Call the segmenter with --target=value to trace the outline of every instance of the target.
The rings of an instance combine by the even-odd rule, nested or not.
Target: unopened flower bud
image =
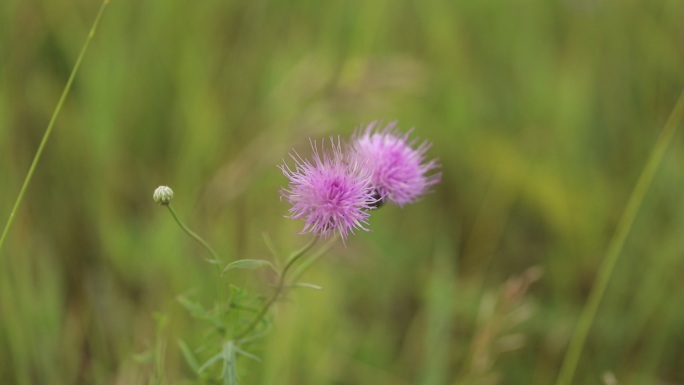
[[[165,206],[169,204],[172,199],[174,194],[172,189],[167,186],[160,186],[153,192],[153,198],[156,203],[160,205],[164,205]]]

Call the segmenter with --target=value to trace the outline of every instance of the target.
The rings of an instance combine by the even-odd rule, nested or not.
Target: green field
[[[629,230],[580,356],[572,384],[684,385],[684,134],[675,132],[637,206],[632,227],[623,214],[684,87],[684,2],[673,0],[500,0],[238,1],[110,0],[0,253],[0,384],[212,384],[199,379],[181,353],[180,339],[191,349],[203,344],[208,324],[192,317],[177,299],[180,294],[210,308],[231,285],[243,288],[256,300],[271,293],[274,277],[265,270],[232,270],[217,281],[215,268],[203,261],[207,252],[181,231],[167,211],[153,203],[152,191],[161,184],[175,189],[174,208],[187,224],[211,243],[225,263],[245,258],[272,259],[261,235],[267,232],[282,254],[302,246],[312,237],[298,234],[304,223],[286,218],[288,205],[278,192],[288,181],[277,167],[293,148],[307,155],[310,140],[349,135],[369,121],[398,121],[400,127],[434,143],[428,155],[441,163],[442,182],[418,203],[401,208],[387,205],[371,215],[371,232],[360,232],[335,246],[302,277],[323,290],[290,290],[271,314],[272,328],[263,339],[245,348],[262,362],[239,357],[240,384],[347,385],[554,385],[573,333],[617,229]],[[0,224],[4,227],[50,118],[100,6],[97,0],[5,0],[0,3]],[[676,113],[670,127],[681,125]]]

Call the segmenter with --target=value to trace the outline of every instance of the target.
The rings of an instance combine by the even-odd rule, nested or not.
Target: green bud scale
[[[156,203],[160,205],[168,205],[172,199],[174,195],[173,191],[170,187],[166,186],[160,186],[153,192],[153,198]]]

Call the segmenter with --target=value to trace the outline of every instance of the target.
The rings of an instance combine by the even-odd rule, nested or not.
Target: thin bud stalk
[[[170,204],[165,205],[169,210],[173,217],[177,223],[185,232],[199,243],[212,255],[213,259],[211,262],[215,264],[220,268],[220,259],[217,254],[214,250],[206,241],[193,231],[186,226],[179,218]]]

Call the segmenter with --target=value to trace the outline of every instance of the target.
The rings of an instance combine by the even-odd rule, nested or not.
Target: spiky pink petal
[[[303,219],[305,223],[302,233],[311,233],[325,237],[337,232],[343,240],[356,229],[367,231],[367,219],[375,201],[372,197],[371,181],[369,172],[355,161],[349,159],[343,154],[339,138],[336,143],[331,137],[331,150],[326,152],[322,143],[320,153],[316,143],[312,141],[313,155],[311,160],[306,160],[294,151],[290,155],[294,162],[294,170],[284,162],[279,167],[289,180],[287,189],[281,189],[281,194],[291,205],[289,217],[293,219]]]
[[[377,122],[372,122],[363,129],[359,129],[352,138],[350,146],[352,157],[369,169],[373,187],[382,198],[400,206],[414,202],[422,195],[429,192],[429,188],[439,182],[441,178],[441,173],[427,174],[440,166],[435,159],[426,160],[426,153],[431,146],[429,142],[425,141],[416,146],[416,140],[410,140],[411,130],[404,134],[399,133],[394,122],[381,129],[376,129]]]

